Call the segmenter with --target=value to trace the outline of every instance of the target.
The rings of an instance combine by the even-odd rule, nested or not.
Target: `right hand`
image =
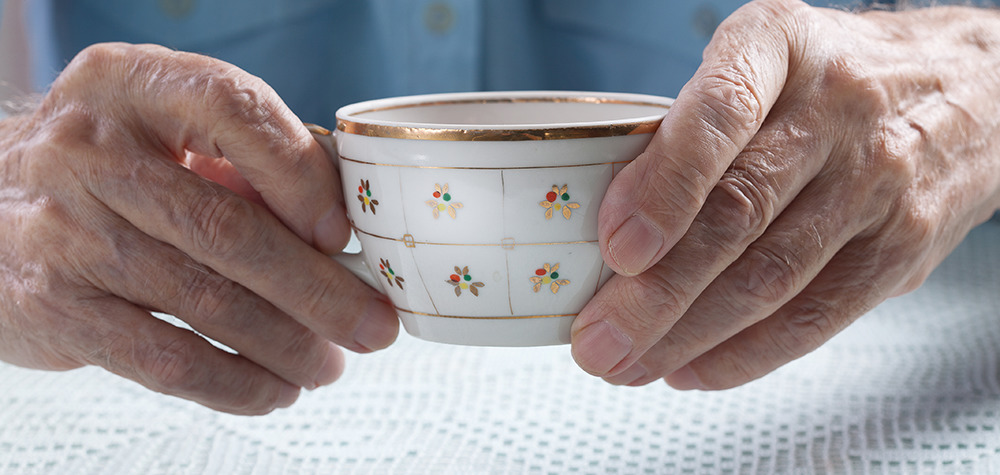
[[[218,410],[241,414],[261,414],[294,403],[302,387],[310,389],[335,381],[343,371],[344,357],[338,345],[361,353],[387,347],[398,334],[398,320],[386,299],[325,256],[344,247],[350,234],[336,170],[312,135],[264,82],[233,66],[207,57],[150,46],[107,44],[87,48],[68,65],[34,113],[0,121],[0,359],[25,367],[58,370],[96,364],[157,391],[189,399]],[[232,348],[235,354],[216,348],[203,337],[153,317],[150,310],[173,314],[200,333]]]

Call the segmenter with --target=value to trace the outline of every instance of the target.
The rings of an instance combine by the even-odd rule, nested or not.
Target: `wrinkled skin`
[[[744,6],[721,25],[704,54],[704,62],[678,98],[647,150],[613,181],[600,213],[600,241],[605,260],[617,273],[576,319],[573,329],[573,355],[583,369],[614,384],[643,385],[661,378],[677,389],[723,389],[749,382],[811,351],[884,299],[914,290],[974,226],[987,220],[1000,204],[1000,54],[1000,11],[947,7],[911,11],[853,13],[815,8],[794,0],[761,0]]]
[[[398,333],[398,321],[387,301],[324,255],[341,250],[350,236],[336,171],[321,147],[267,85],[235,67],[209,58],[150,46],[109,44],[90,47],[71,61],[34,113],[10,118],[0,125],[0,359],[25,367],[58,370],[96,364],[155,390],[189,399],[215,409],[240,414],[261,414],[293,403],[302,389],[332,383],[343,372],[344,360],[340,346],[363,353],[388,346]],[[218,349],[199,336],[153,317],[150,310],[174,314],[197,331],[235,350],[235,354]]]
[[[915,289],[976,223],[984,222],[1000,203],[1000,18],[997,13],[963,7],[857,14],[813,8],[794,0],[759,0],[741,9],[720,26],[696,75],[683,91],[646,152],[614,179],[600,214],[600,239],[604,258],[618,272],[575,320],[572,353],[582,368],[615,384],[643,385],[661,378],[677,388],[721,389],[748,382],[815,348],[882,300]],[[399,329],[387,301],[324,256],[342,248],[349,234],[335,170],[303,126],[264,83],[223,62],[157,47],[110,44],[88,48],[67,67],[37,110],[0,123],[0,359],[27,367],[57,370],[95,364],[154,389],[237,414],[259,414],[292,404],[301,390],[333,382],[343,371],[342,347],[363,353],[390,345]],[[199,332],[237,351],[218,350],[198,335],[153,318],[151,310],[175,315]]]

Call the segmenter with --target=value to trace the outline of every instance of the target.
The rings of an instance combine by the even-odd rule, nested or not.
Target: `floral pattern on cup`
[[[468,265],[460,269],[457,265],[454,269],[455,273],[450,275],[448,280],[446,282],[454,286],[454,289],[456,296],[461,296],[463,290],[467,290],[475,296],[479,297],[479,289],[485,286],[485,284],[481,282],[474,282],[469,272]]]
[[[394,284],[398,286],[400,290],[404,290],[403,282],[404,284],[405,280],[403,277],[396,275],[393,269],[392,269],[388,260],[380,258],[380,272],[387,280],[390,289]]]
[[[568,191],[568,185],[564,184],[561,188],[553,184],[551,191],[546,194],[546,199],[538,204],[542,207],[546,208],[545,215],[545,219],[551,219],[555,211],[561,213],[566,220],[570,219],[572,214],[572,210],[580,207],[579,203],[573,202],[569,202],[570,198]]]
[[[376,215],[376,207],[379,203],[378,200],[372,198],[372,193],[369,182],[368,180],[361,179],[361,184],[358,188],[359,193],[357,197],[361,203],[363,212],[366,212],[369,207],[373,215]]]
[[[437,219],[442,212],[446,212],[452,219],[456,219],[456,210],[463,207],[462,203],[452,201],[453,198],[449,192],[449,188],[447,182],[443,186],[439,184],[435,184],[434,191],[431,195],[436,199],[428,200],[425,203],[432,207],[433,218]]]
[[[550,265],[549,263],[545,263],[542,268],[535,270],[535,275],[529,278],[530,282],[534,284],[533,290],[536,294],[541,289],[542,285],[548,285],[550,290],[553,294],[557,294],[561,286],[567,285],[571,282],[565,279],[561,279],[558,272],[559,264]]]

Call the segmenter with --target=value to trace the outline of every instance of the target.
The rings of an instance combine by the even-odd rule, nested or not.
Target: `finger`
[[[242,286],[198,263],[176,249],[142,234],[123,221],[107,228],[118,230],[113,240],[115,248],[107,250],[107,257],[90,266],[89,273],[95,276],[96,284],[112,293],[139,305],[173,315],[190,325],[197,331],[231,348],[241,355],[295,385],[312,389],[334,382],[343,372],[344,358],[341,350]]]
[[[773,19],[788,17],[787,13],[774,10],[794,10],[799,4],[772,2],[752,2],[722,23],[705,52],[703,62],[693,77],[680,93],[646,150],[614,178],[602,203],[599,221],[599,240],[604,261],[619,274],[633,276],[643,272],[656,262],[683,236],[712,189],[737,155],[758,131],[781,92],[789,66],[789,41],[783,29]]]
[[[667,376],[666,382],[677,389],[724,389],[734,387],[756,379],[814,350],[886,298],[884,289],[902,274],[903,266],[890,270],[868,265],[863,256],[871,257],[867,244],[852,243],[841,252],[805,290],[770,316],[749,327]]]
[[[84,361],[135,381],[152,390],[194,401],[213,409],[236,414],[254,415],[268,413],[275,409],[290,406],[298,397],[299,389],[244,358],[218,349],[194,333],[171,325],[130,304],[113,297],[89,299],[75,314],[81,322],[64,330],[66,345]]]
[[[853,192],[832,207],[828,199],[841,184],[834,180],[816,180],[800,193],[797,198],[771,225],[764,234],[750,245],[737,261],[727,267],[691,304],[665,335],[643,354],[639,361],[647,372],[642,376],[643,382],[650,382],[669,374],[743,330],[766,318],[802,292],[843,247],[869,223],[857,217],[866,214],[856,211],[864,208],[867,195]],[[641,384],[638,378],[623,384]]]
[[[358,280],[332,260],[304,243],[276,220],[272,214],[174,163],[138,157],[107,172],[113,177],[89,184],[92,194],[141,231],[176,248],[274,305],[279,310],[326,338],[354,351],[365,352],[385,347],[394,340],[398,331],[398,321],[393,310],[383,296]]]
[[[209,157],[228,159],[262,197],[272,211],[302,239],[327,253],[337,252],[347,243],[349,233],[338,176],[329,158],[300,121],[265,82],[230,64],[205,56],[175,51],[153,45],[104,44],[89,48],[76,57],[68,68],[86,67],[109,74],[125,69],[130,75],[113,106],[121,109],[129,122],[143,127],[151,146],[161,147],[176,160],[184,160],[186,150]]]
[[[655,266],[643,274],[627,279],[612,279],[577,317],[573,328],[575,335],[574,355],[582,368],[595,375],[612,376],[628,367],[667,333],[709,285],[746,251],[748,246],[762,234],[820,171],[830,153],[832,140],[813,134],[813,119],[803,112],[813,106],[808,102],[793,106],[776,104],[772,119],[765,124],[719,180],[686,234]],[[611,339],[596,333],[595,328],[616,336]],[[810,220],[817,219],[813,210],[803,210]],[[791,232],[797,234],[801,223],[793,221]],[[605,342],[610,341],[621,343],[618,348]]]

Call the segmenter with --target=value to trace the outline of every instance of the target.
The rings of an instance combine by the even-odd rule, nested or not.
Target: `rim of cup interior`
[[[342,133],[375,137],[426,140],[461,141],[502,141],[549,140],[622,136],[655,132],[673,102],[670,98],[643,94],[573,91],[495,91],[489,92],[447,93],[396,97],[366,101],[342,107],[336,112],[337,128]],[[553,123],[497,124],[457,124],[409,121],[404,122],[367,118],[363,114],[397,109],[443,105],[506,103],[547,103],[620,104],[662,108],[664,113],[601,121],[581,121]]]

